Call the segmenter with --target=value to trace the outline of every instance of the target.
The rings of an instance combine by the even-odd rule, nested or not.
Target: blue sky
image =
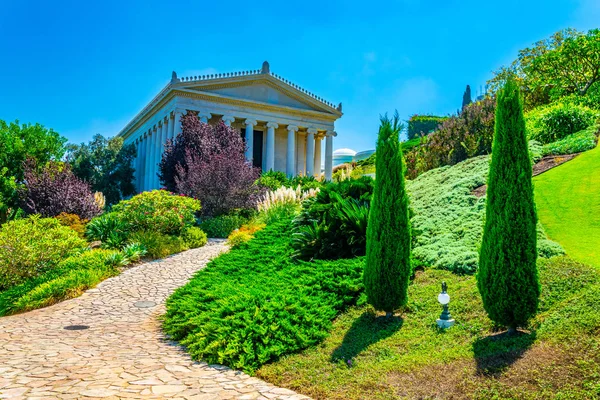
[[[268,59],[272,71],[335,103],[342,102],[345,115],[337,122],[335,148],[348,147],[358,150],[373,148],[380,114],[397,109],[404,119],[415,113],[450,114],[460,107],[464,87],[469,83],[475,92],[496,69],[514,59],[518,50],[563,28],[572,27],[582,30],[600,26],[600,0],[490,1],[455,0],[431,1],[410,0],[387,2],[345,0],[283,2],[193,1],[162,2],[154,1],[113,1],[87,2],[0,0],[0,119],[39,122],[58,131],[73,142],[88,141],[95,133],[113,136],[167,83],[174,69],[180,76],[257,69]]]

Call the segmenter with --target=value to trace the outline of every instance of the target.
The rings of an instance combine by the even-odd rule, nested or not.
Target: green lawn
[[[535,177],[535,193],[539,219],[544,227],[550,239],[554,240],[561,244],[568,254],[573,258],[600,268],[600,146],[595,149],[582,154],[571,161]]]
[[[595,304],[600,298],[600,276],[596,269],[573,261],[566,257],[556,257],[548,260],[540,259],[542,293],[539,313],[532,324],[530,333],[511,338],[496,334],[496,329],[485,313],[473,276],[459,276],[447,271],[429,269],[418,274],[409,289],[409,304],[404,312],[388,320],[367,306],[352,308],[334,321],[330,336],[321,343],[298,354],[288,355],[259,369],[257,376],[275,384],[293,389],[317,399],[365,399],[382,400],[404,398],[501,399],[590,399],[600,397],[600,313]],[[450,310],[458,324],[445,332],[438,330],[435,321],[442,310],[436,299],[442,281],[446,281],[451,295]]]

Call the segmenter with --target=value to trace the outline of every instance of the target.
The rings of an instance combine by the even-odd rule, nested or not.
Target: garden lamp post
[[[452,317],[450,313],[448,308],[448,304],[450,301],[450,297],[447,293],[447,286],[446,282],[442,282],[442,291],[437,298],[439,303],[443,306],[443,310],[441,314],[439,319],[436,320],[438,327],[443,329],[448,328],[454,325],[455,321]]]

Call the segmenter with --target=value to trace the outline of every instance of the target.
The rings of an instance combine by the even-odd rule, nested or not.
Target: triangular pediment
[[[181,89],[244,101],[253,102],[303,110],[322,112],[330,114],[340,114],[338,110],[327,104],[281,81],[270,76],[259,76],[258,78],[252,77],[249,79],[231,78],[233,79],[220,79],[219,82],[212,81],[191,82],[188,84],[182,85]]]

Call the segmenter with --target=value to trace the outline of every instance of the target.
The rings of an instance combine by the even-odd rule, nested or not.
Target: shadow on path
[[[477,374],[494,377],[498,376],[522,357],[535,341],[536,335],[535,330],[529,333],[520,331],[513,335],[509,335],[505,332],[481,338],[474,342],[473,347],[477,369]]]
[[[331,361],[336,363],[340,360],[350,360],[366,349],[371,345],[391,336],[401,328],[403,324],[403,318],[396,316],[389,318],[382,316],[378,317],[373,312],[366,312],[356,319],[344,337],[343,342],[332,352]]]

